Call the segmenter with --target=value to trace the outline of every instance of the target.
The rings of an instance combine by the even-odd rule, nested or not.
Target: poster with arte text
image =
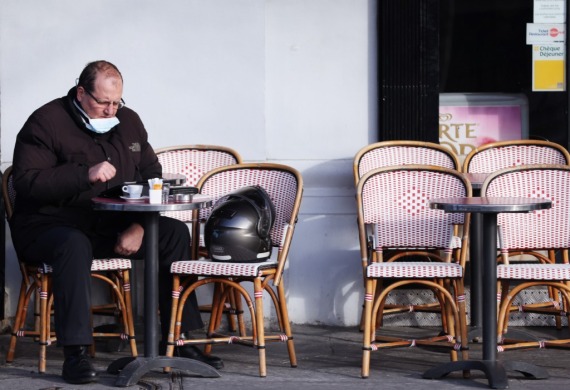
[[[439,142],[452,150],[463,160],[468,153],[479,146],[492,142],[507,140],[521,139],[523,127],[521,105],[492,105],[486,106],[440,106],[439,117]]]

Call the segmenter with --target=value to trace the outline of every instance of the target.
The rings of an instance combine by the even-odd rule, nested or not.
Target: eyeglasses
[[[117,102],[118,101],[104,101],[100,100],[97,98],[90,92],[87,89],[83,88],[86,93],[99,105],[104,106],[113,106],[113,108],[119,109],[124,107],[125,103],[123,99],[121,97],[121,100]]]

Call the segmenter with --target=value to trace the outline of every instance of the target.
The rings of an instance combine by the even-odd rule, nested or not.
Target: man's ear
[[[83,99],[86,93],[85,92],[84,88],[81,86],[77,86],[76,94],[76,98],[78,102],[82,102]]]

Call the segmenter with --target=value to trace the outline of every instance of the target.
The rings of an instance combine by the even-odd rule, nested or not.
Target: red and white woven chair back
[[[442,148],[436,144],[432,147],[427,143],[421,143],[409,141],[404,142],[400,145],[395,145],[393,140],[368,146],[369,150],[365,151],[362,155],[357,155],[358,177],[360,178],[365,174],[373,169],[390,166],[397,166],[413,164],[420,165],[430,165],[459,170],[460,166],[458,160],[453,156],[452,152]]]
[[[428,203],[430,199],[448,197],[461,197],[470,196],[472,190],[458,172],[444,169],[423,167],[413,165],[409,166],[383,168],[374,170],[365,175],[361,180],[358,187],[362,195],[362,223],[367,224],[376,224],[376,241],[378,248],[437,248],[442,249],[460,247],[460,240],[453,237],[453,224],[463,224],[464,220],[463,214],[450,213],[431,209]]]
[[[491,173],[501,169],[506,168],[524,165],[542,164],[559,165],[567,165],[569,161],[567,153],[558,146],[548,142],[540,141],[529,141],[523,143],[519,142],[509,144],[504,142],[498,143],[496,147],[489,145],[479,151],[475,152],[466,158],[466,167],[464,167],[464,171],[472,173]]]
[[[176,173],[186,175],[186,181],[183,186],[195,186],[200,178],[207,172],[219,167],[236,164],[241,162],[241,157],[229,151],[218,149],[214,146],[211,147],[207,146],[188,146],[177,149],[165,150],[157,149],[157,156],[162,166],[163,172]]]
[[[219,167],[241,163],[241,156],[236,152],[230,149],[217,146],[205,145],[186,145],[188,146],[170,147],[161,149],[157,149],[156,153],[159,161],[161,163],[163,172],[182,174],[187,178],[183,186],[190,186],[195,187],[201,177],[206,173]],[[187,222],[191,222],[191,211],[176,211],[163,213],[166,216]]]
[[[486,196],[540,198],[552,200],[552,208],[545,210],[539,210],[528,213],[503,213],[498,215],[499,237],[499,245],[504,252],[515,249],[545,249],[566,248],[570,247],[570,166],[540,166],[526,166],[502,170],[489,177],[483,185],[482,191]]]
[[[291,168],[275,164],[263,164],[244,164],[237,166],[221,168],[206,175],[198,184],[201,193],[212,196],[214,203],[222,197],[235,190],[245,186],[258,185],[265,189],[270,197],[275,207],[276,214],[274,226],[270,233],[273,244],[280,247],[283,243],[288,226],[295,224],[292,218],[297,216],[295,210],[298,196],[302,190],[302,182],[299,174]],[[206,221],[211,212],[212,208],[200,210],[199,221]]]

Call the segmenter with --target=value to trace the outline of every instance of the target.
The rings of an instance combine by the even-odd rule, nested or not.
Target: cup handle
[[[129,193],[128,189],[128,185],[127,187],[126,185],[122,187],[122,191],[128,193]]]

